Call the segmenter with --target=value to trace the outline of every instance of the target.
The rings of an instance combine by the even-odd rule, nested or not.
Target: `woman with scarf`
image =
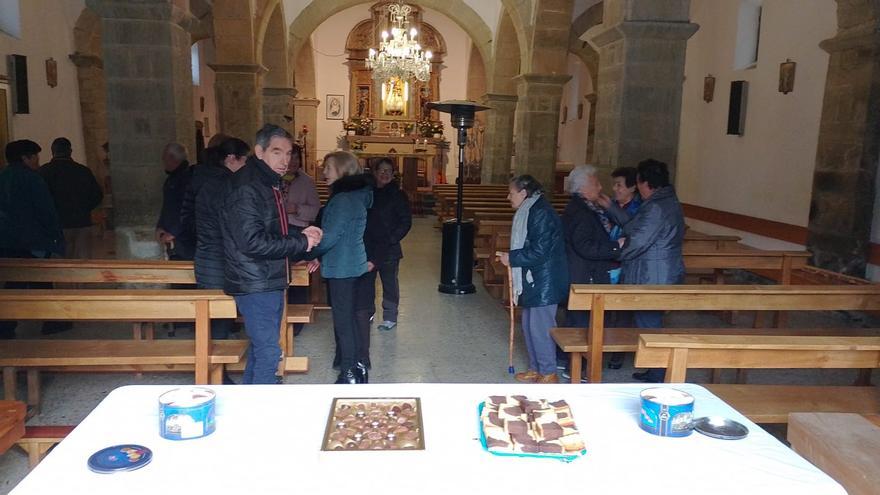
[[[528,175],[522,175],[510,181],[508,198],[515,211],[511,234],[511,251],[500,255],[501,264],[512,267],[513,283],[512,300],[521,307],[523,332],[529,357],[529,370],[514,375],[517,381],[528,383],[557,383],[556,364],[556,345],[550,334],[550,329],[556,325],[556,313],[558,304],[565,300],[568,294],[569,280],[565,252],[565,243],[561,219],[544,196],[540,183]]]

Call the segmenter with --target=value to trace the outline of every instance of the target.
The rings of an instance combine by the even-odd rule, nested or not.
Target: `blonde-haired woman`
[[[337,151],[326,155],[324,159],[324,176],[330,188],[330,196],[320,215],[320,224],[324,232],[321,242],[312,252],[312,257],[320,257],[322,275],[328,282],[337,347],[336,352],[340,359],[340,373],[336,383],[350,384],[368,383],[367,364],[369,358],[369,322],[367,321],[366,336],[356,320],[356,309],[363,304],[358,297],[362,276],[369,271],[363,239],[367,216],[367,209],[371,207],[373,199],[373,180],[371,175],[364,173],[356,157],[351,152]]]

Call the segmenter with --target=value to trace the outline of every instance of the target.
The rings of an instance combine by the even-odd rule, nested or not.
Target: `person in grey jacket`
[[[683,283],[685,272],[682,250],[684,234],[686,229],[682,209],[670,180],[667,164],[656,160],[648,159],[638,164],[637,186],[643,202],[635,216],[630,217],[605,196],[599,201],[619,225],[623,225],[623,236],[619,241],[621,248],[618,256],[622,266],[621,283],[628,284],[662,285]],[[634,317],[636,328],[662,328],[662,311],[636,311]],[[634,379],[651,382],[663,380],[662,370],[652,370],[633,374]]]

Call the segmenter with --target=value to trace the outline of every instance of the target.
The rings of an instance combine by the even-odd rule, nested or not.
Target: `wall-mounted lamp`
[[[704,82],[703,97],[704,101],[708,103],[713,101],[714,97],[715,86],[716,78],[710,74],[704,78]]]
[[[786,59],[786,61],[780,64],[779,79],[779,84],[778,91],[784,94],[787,94],[793,91],[796,71],[796,62]]]

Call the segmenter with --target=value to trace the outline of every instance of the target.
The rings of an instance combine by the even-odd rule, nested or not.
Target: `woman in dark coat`
[[[335,383],[346,384],[367,383],[368,342],[364,342],[356,317],[356,310],[365,304],[362,297],[365,275],[368,271],[367,258],[363,240],[367,219],[367,209],[371,207],[373,200],[373,180],[371,176],[363,173],[357,158],[349,152],[337,151],[326,155],[324,161],[324,175],[332,193],[320,215],[323,232],[322,242],[310,253],[309,258],[320,257],[322,276],[328,281],[329,295],[332,301],[332,313],[337,346],[337,354],[340,359],[340,373]]]
[[[529,383],[557,383],[556,364],[556,345],[549,332],[556,324],[556,312],[558,304],[565,300],[568,294],[569,282],[565,251],[565,241],[561,219],[543,195],[541,185],[531,176],[523,175],[511,180],[508,197],[516,210],[511,233],[511,251],[500,256],[503,265],[513,267],[513,299],[522,309],[522,326],[529,357],[529,369],[514,376],[517,381]]]
[[[378,330],[391,330],[397,325],[400,292],[398,276],[400,261],[403,257],[401,242],[410,230],[412,223],[412,216],[408,199],[406,193],[400,189],[398,182],[394,178],[394,164],[389,158],[382,158],[374,165],[373,171],[376,181],[373,205],[369,211],[364,239],[373,288],[374,290],[376,274],[381,278],[383,289],[383,320]],[[371,316],[375,311],[374,306]]]
[[[565,242],[570,280],[572,284],[611,284],[609,271],[615,268],[615,261],[619,248],[618,243],[611,240],[609,233],[612,227],[603,210],[596,204],[602,189],[598,176],[598,170],[589,164],[574,168],[568,178],[568,188],[572,195],[562,217],[565,234]],[[588,312],[568,310],[566,316],[566,326],[585,328],[589,325]]]

